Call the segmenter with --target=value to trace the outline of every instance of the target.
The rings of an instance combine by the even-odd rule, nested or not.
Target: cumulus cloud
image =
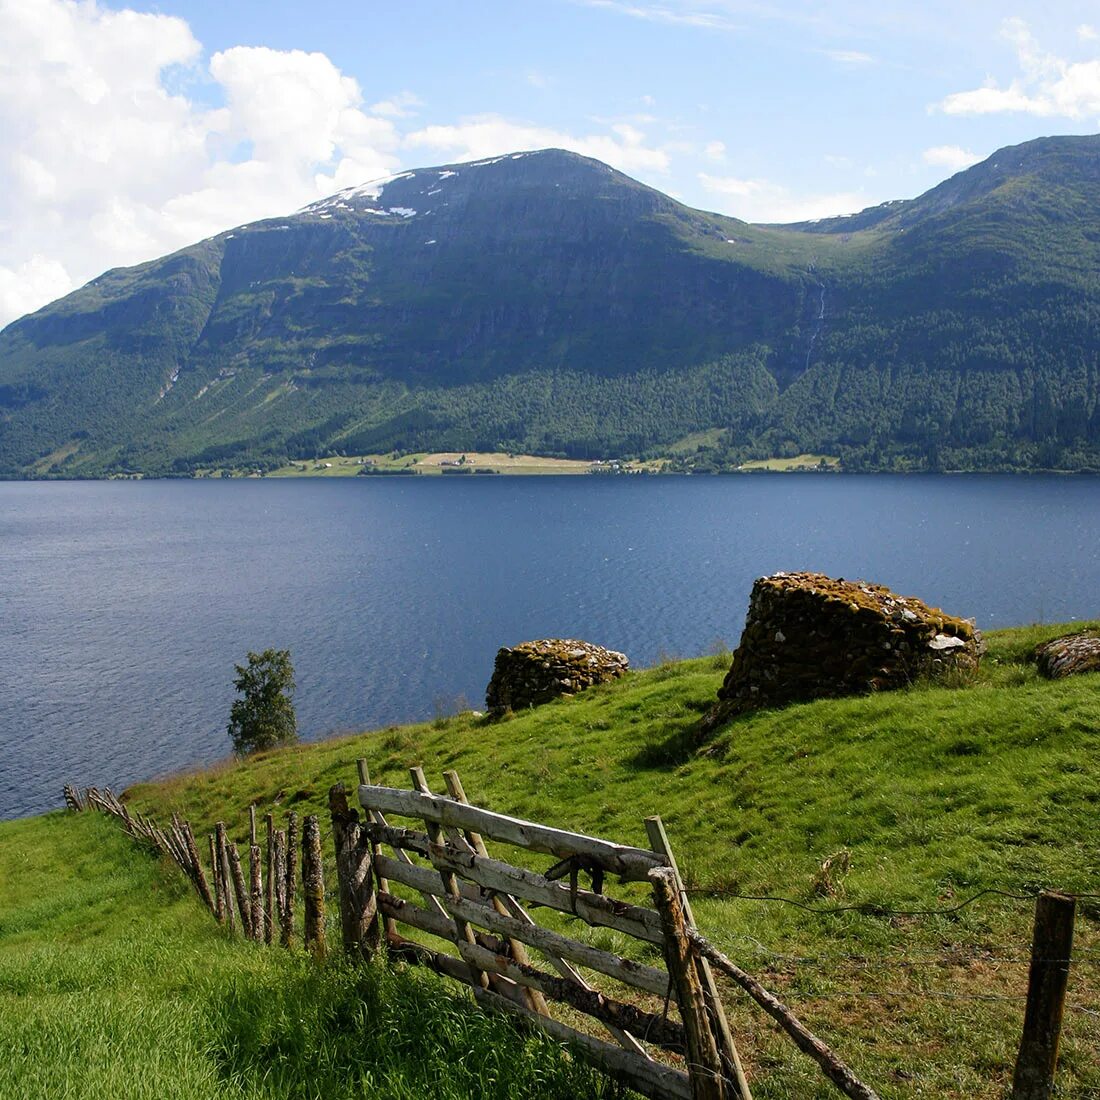
[[[959,115],[980,115],[1008,112],[1026,113],[1042,117],[1060,117],[1079,119],[1100,116],[1100,59],[1077,62],[1069,61],[1043,50],[1026,22],[1018,18],[1004,20],[1001,33],[1015,48],[1021,73],[1005,86],[990,78],[979,88],[951,94],[938,104],[945,113]],[[1083,26],[1077,29],[1082,41],[1089,41],[1091,28]]]
[[[283,213],[348,184],[394,169],[400,140],[391,115],[413,105],[407,94],[383,102],[377,112],[363,108],[361,89],[323,54],[240,46],[214,54],[205,65],[201,47],[185,21],[172,16],[105,9],[92,0],[0,0],[0,190],[4,205],[0,225],[0,325],[64,293],[108,267],[137,263],[245,221]],[[212,91],[225,102],[206,107],[179,90],[195,86]]]
[[[869,203],[865,196],[856,192],[838,192],[823,194],[796,194],[783,185],[761,179],[713,176],[706,173],[698,173],[698,179],[707,191],[721,198],[720,212],[754,223],[783,223],[814,220],[832,216],[854,213],[867,207]]]
[[[625,172],[667,172],[670,162],[668,151],[648,144],[646,134],[636,126],[625,122],[613,124],[609,133],[578,136],[553,129],[509,120],[493,113],[461,119],[456,125],[430,125],[407,135],[403,143],[407,149],[426,150],[455,161],[482,159],[513,151],[527,151],[545,148],[561,148],[599,159]]]
[[[957,145],[942,145],[925,149],[921,157],[925,163],[933,166],[946,168],[954,172],[959,171],[979,162],[982,158],[978,155]]]
[[[207,56],[183,18],[107,8],[92,0],[0,0],[0,326],[82,284],[107,268],[142,262],[244,222],[285,214],[327,194],[396,171],[404,161],[475,159],[506,152],[556,146],[599,158],[629,173],[666,173],[673,147],[649,140],[643,117],[595,122],[600,129],[580,136],[491,114],[467,118],[454,125],[418,125],[411,121],[423,103],[406,89],[366,105],[361,86],[322,53],[238,46]]]

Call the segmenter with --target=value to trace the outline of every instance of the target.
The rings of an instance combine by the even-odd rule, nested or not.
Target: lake
[[[755,475],[708,478],[579,477],[0,483],[0,817],[20,816],[60,805],[62,783],[122,787],[129,782],[227,756],[233,668],[250,649],[289,648],[297,671],[299,725],[306,739],[480,707],[498,647],[544,636],[578,637],[627,652],[635,666],[737,644],[753,579],[778,570],[808,569],[883,583],[989,627],[1100,616],[1100,480],[1055,477]]]

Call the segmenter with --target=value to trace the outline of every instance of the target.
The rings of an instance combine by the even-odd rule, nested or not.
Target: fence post
[[[384,941],[389,942],[389,936],[397,934],[396,924],[392,917],[382,914],[382,932]],[[358,780],[361,785],[370,785],[370,776],[366,759],[358,758],[357,763]],[[370,889],[390,893],[389,882],[382,876],[376,875],[376,880]],[[377,866],[376,859],[381,853],[381,846],[376,843],[371,843],[371,857],[373,866]],[[378,820],[370,811],[365,811],[365,817],[371,822]],[[359,803],[358,792],[355,801]]]
[[[325,930],[324,893],[321,845],[318,819],[316,815],[309,815],[304,818],[302,840],[302,858],[305,936],[305,947],[318,959],[323,959],[327,951]]]
[[[741,1100],[751,1100],[751,1093],[708,960],[697,955],[695,963],[719,1053],[726,1077],[736,1085],[734,1096],[739,1096]],[[645,825],[652,850],[665,859],[672,872],[680,900],[686,926],[695,929],[695,921],[678,866],[660,815],[654,815],[645,819]]]
[[[211,882],[215,906],[214,912],[218,925],[225,924],[225,903],[221,870],[218,855],[215,834],[211,833],[208,837],[212,873]]]
[[[667,966],[679,1007],[687,1042],[687,1064],[693,1100],[729,1100],[731,1094],[726,1088],[721,1057],[709,1016],[693,946],[685,932],[685,922],[676,875],[671,869],[658,867],[650,871],[648,876],[653,887],[656,908],[660,916],[665,939],[664,952]]]
[[[226,830],[224,823],[219,821],[216,825],[216,844],[218,853],[226,919],[230,932],[234,932],[235,926],[233,899],[233,882],[228,851],[228,844]]]
[[[346,953],[360,952],[368,960],[381,946],[376,894],[374,887],[372,846],[368,837],[361,831],[357,811],[349,807],[346,790],[342,782],[330,787],[329,797],[339,889],[343,946]]]
[[[1012,1100],[1049,1100],[1053,1092],[1055,1074],[1073,941],[1076,898],[1045,891],[1037,898],[1024,1025],[1014,1076]]]
[[[245,880],[238,849],[236,842],[227,839],[226,848],[232,881],[237,904],[237,911],[240,918],[242,933],[246,938],[250,938],[252,934],[252,918],[248,885]]]
[[[298,832],[298,813],[291,811],[288,816],[286,836],[285,899],[280,941],[282,946],[288,948],[292,946],[294,913],[299,859]]]
[[[263,941],[269,945],[273,942],[274,926],[275,868],[274,833],[274,819],[272,813],[266,813],[265,818],[266,850],[266,876],[264,881],[263,928]]]
[[[249,806],[249,875],[251,910],[251,938],[260,942],[263,938],[264,904],[262,874],[262,853],[257,841],[256,811],[254,805]]]

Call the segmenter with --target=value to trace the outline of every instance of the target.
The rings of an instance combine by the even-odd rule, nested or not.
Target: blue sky
[[[877,2],[787,3],[746,0],[521,0],[459,4],[423,0],[351,4],[177,0],[127,4],[56,0],[0,0],[0,325],[66,292],[109,267],[142,261],[246,220],[288,212],[331,191],[398,169],[558,144],[594,155],[690,204],[757,221],[824,216],[916,194],[1001,146],[1052,133],[1089,133],[1100,129],[1100,3]]]

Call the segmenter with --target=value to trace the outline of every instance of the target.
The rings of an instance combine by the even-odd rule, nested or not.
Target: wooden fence
[[[383,939],[391,954],[426,965],[469,986],[482,1008],[513,1014],[529,1025],[567,1042],[596,1065],[656,1100],[752,1100],[725,1012],[663,824],[658,816],[644,819],[650,848],[640,849],[499,814],[470,804],[456,771],[444,772],[447,796],[433,794],[420,767],[411,769],[412,790],[371,785],[365,761],[359,761],[358,811],[350,808],[341,784],[330,791],[345,948],[370,954]],[[825,1045],[807,1031],[781,1003],[756,983],[747,991],[770,1011],[840,1089],[857,1100],[878,1100]],[[592,927],[611,929],[658,951],[663,966],[640,962],[564,934],[562,919],[538,921],[539,909],[578,919]],[[515,862],[489,855],[487,840],[507,846]],[[420,829],[391,824],[386,814],[415,820]],[[550,857],[550,867],[530,866],[532,853]],[[618,898],[607,889],[614,880],[625,889]]]
[[[329,798],[338,886],[341,937],[346,953],[369,958],[383,948],[392,956],[430,968],[469,987],[478,1005],[570,1043],[579,1055],[653,1100],[752,1100],[712,966],[765,1010],[841,1092],[855,1100],[879,1100],[781,1001],[700,935],[661,818],[646,817],[647,850],[496,813],[470,804],[456,771],[444,772],[447,796],[433,794],[421,768],[412,768],[412,790],[372,785],[362,759],[355,807],[342,783],[331,788]],[[96,810],[118,817],[130,834],[178,863],[218,922],[260,942],[294,945],[300,871],[303,945],[318,958],[327,953],[320,823],[316,815],[305,816],[299,837],[297,813],[289,812],[284,830],[267,813],[261,847],[254,807],[250,807],[247,870],[222,821],[208,837],[209,875],[189,824],[173,813],[169,828],[129,809],[109,790],[64,787],[67,807]],[[1013,1100],[1049,1100],[1052,1094],[1073,936],[1074,897],[1045,893],[1037,899],[1024,1030],[1013,1083]],[[624,935],[642,946],[625,956],[565,934],[572,920]],[[506,852],[491,856],[486,841],[505,846]],[[391,823],[387,814],[413,821],[413,827]]]

